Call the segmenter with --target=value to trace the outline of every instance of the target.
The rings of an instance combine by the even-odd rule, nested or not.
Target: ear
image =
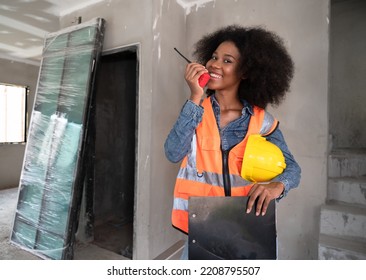
[[[247,77],[246,73],[242,73],[244,74],[241,74],[241,79],[243,80],[247,79]]]

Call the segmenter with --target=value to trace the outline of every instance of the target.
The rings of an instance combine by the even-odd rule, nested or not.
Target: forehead
[[[240,56],[239,50],[238,49],[234,43],[230,41],[224,41],[219,45],[215,51],[217,53],[219,53],[223,55],[229,55],[234,57],[235,58],[239,58]]]

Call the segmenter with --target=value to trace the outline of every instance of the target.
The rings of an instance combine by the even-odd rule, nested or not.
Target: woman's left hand
[[[248,194],[249,198],[246,213],[250,213],[256,201],[255,212],[257,216],[261,215],[265,215],[269,204],[271,200],[278,198],[282,193],[284,189],[283,183],[279,182],[273,182],[269,183],[258,183],[254,184]]]

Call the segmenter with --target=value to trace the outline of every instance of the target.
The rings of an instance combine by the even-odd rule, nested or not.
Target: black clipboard
[[[246,214],[246,209],[248,197],[191,197],[189,200],[189,224],[188,247],[189,259],[194,260],[217,260],[221,259],[225,260],[244,259],[277,259],[277,241],[275,200],[271,201],[264,216],[256,216],[254,206],[250,214]]]

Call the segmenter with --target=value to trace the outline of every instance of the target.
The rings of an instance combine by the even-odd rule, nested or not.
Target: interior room
[[[362,125],[366,118],[365,102],[366,42],[366,2],[362,0],[283,0],[279,1],[231,0],[61,0],[3,0],[0,6],[0,84],[27,87],[24,142],[0,142],[0,260],[20,259],[27,260],[50,258],[146,260],[179,259],[187,236],[172,226],[171,219],[174,186],[179,166],[168,161],[164,152],[164,142],[189,94],[189,89],[184,80],[185,61],[174,51],[175,47],[191,59],[194,43],[205,34],[225,25],[264,26],[281,36],[295,63],[295,72],[290,91],[281,106],[266,108],[278,119],[287,143],[302,170],[300,185],[277,204],[277,247],[279,260],[366,259],[366,133]],[[70,172],[78,187],[71,189],[67,220],[67,245],[59,255],[45,255],[11,241],[14,236],[31,234],[25,223],[20,225],[16,213],[27,195],[23,180],[32,141],[32,124],[37,124],[35,115],[39,111],[51,119],[53,114],[39,104],[48,102],[49,92],[44,93],[45,79],[42,73],[48,65],[53,80],[57,70],[66,74],[67,64],[48,64],[54,57],[47,56],[53,39],[89,26],[96,18],[104,23],[96,29],[101,38],[94,43],[86,69],[69,74],[80,85],[79,75],[85,74],[85,104],[68,112],[68,117],[80,118],[81,133],[74,152],[78,155]],[[51,241],[44,241],[41,245],[47,247]]]

